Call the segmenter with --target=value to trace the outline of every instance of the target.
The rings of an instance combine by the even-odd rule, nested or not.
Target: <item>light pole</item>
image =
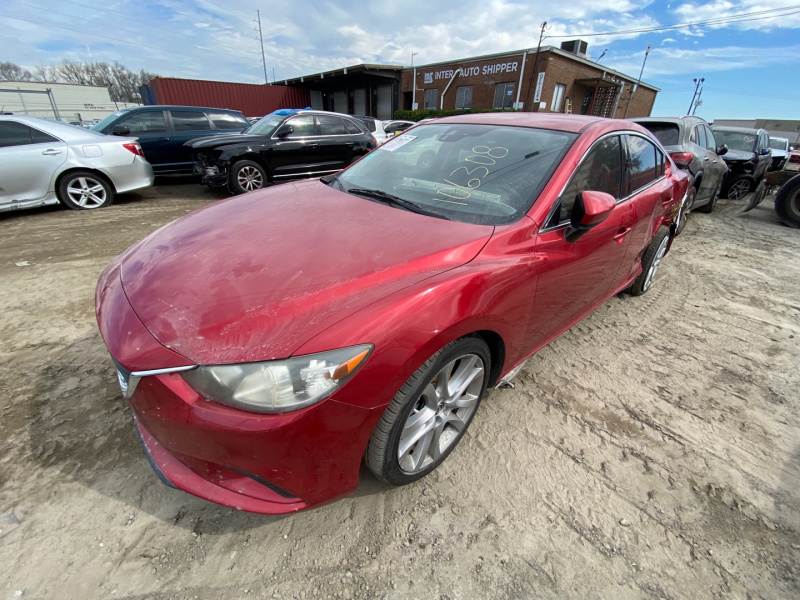
[[[687,114],[693,114],[693,105],[696,109],[695,101],[698,91],[699,87],[703,84],[705,78],[699,78],[701,79],[694,78],[693,81],[696,85],[694,92]]]
[[[641,82],[642,77],[647,58],[651,49],[651,44],[648,44],[645,54],[639,77],[637,83],[633,87],[629,96],[625,111],[623,118],[627,118],[628,110],[632,99],[637,90],[638,86]]]
[[[698,106],[702,103],[701,101],[701,97],[703,89],[703,87],[701,86],[697,95],[697,97],[695,101],[694,102],[694,107],[691,114],[694,115]]]
[[[411,57],[412,76],[413,80],[412,81],[412,110],[416,110],[416,103],[415,99],[416,91],[416,69],[414,66],[414,56],[418,54],[418,52],[412,52]]]

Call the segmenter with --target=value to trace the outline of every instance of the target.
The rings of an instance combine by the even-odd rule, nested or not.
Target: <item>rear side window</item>
[[[555,225],[561,222],[568,221],[573,205],[578,194],[586,190],[599,191],[609,193],[616,199],[620,199],[620,180],[622,172],[621,144],[619,136],[610,136],[599,141],[590,151],[566,188],[560,199],[560,209],[551,220],[551,224]]]
[[[320,135],[346,135],[347,131],[344,123],[342,119],[338,117],[328,116],[318,116],[317,118],[320,128]]]
[[[206,114],[217,130],[241,130],[250,126],[245,117],[237,117],[237,116],[225,113],[216,113],[210,112]]]
[[[627,166],[628,178],[628,193],[631,194],[655,181],[659,175],[657,156],[657,150],[654,144],[640,136],[626,135],[628,154]]]
[[[644,127],[650,131],[659,141],[662,145],[666,146],[679,145],[679,128],[677,124],[669,123],[639,123]]]
[[[370,119],[365,119],[361,121],[366,125],[368,131],[371,132],[375,132],[376,130],[376,125],[374,120]]]
[[[142,133],[167,132],[166,122],[164,118],[163,111],[153,111],[151,112],[143,112],[132,115],[119,122],[118,125],[128,127],[131,133]]]
[[[358,125],[353,122],[349,120],[345,119],[344,121],[349,134],[362,134],[363,132],[358,126]]]
[[[55,138],[21,123],[10,121],[0,122],[0,147],[9,147],[27,145],[41,143],[55,142],[60,141]]]
[[[204,112],[182,111],[169,111],[172,117],[174,130],[177,132],[187,131],[210,130],[211,126]]]

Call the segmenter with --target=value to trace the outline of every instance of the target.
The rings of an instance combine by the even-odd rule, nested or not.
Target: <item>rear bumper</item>
[[[154,172],[152,166],[145,160],[137,155],[132,165],[116,166],[105,170],[114,187],[118,194],[152,186],[154,182]]]

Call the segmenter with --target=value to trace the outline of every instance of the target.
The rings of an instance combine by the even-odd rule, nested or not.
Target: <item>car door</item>
[[[355,143],[354,136],[349,132],[343,119],[337,116],[317,115],[316,119],[319,127],[319,170],[332,171],[340,170],[349,164]]]
[[[44,198],[52,188],[58,168],[67,160],[68,147],[66,143],[27,124],[11,120],[2,120],[0,124],[0,205],[6,205],[18,202],[33,201]]]
[[[142,148],[145,158],[153,167],[156,172],[168,170],[168,165],[172,162],[171,155],[171,143],[172,139],[163,110],[144,110],[134,112],[115,123],[112,132],[118,127],[127,128],[128,132],[121,135],[137,138]]]
[[[769,144],[769,139],[767,133],[759,133],[756,151],[757,164],[754,173],[754,178],[757,183],[764,174],[765,174],[771,161],[771,152]]]
[[[718,146],[717,142],[712,130],[708,126],[703,125],[706,134],[707,148],[707,158],[706,162],[707,168],[707,173],[706,177],[709,183],[708,189],[710,190],[709,196],[717,190],[727,169],[727,166],[723,159],[717,154]]]
[[[623,173],[623,149],[620,135],[612,134],[597,141],[583,159],[559,199],[555,202],[545,225],[537,236],[535,250],[539,260],[538,281],[531,320],[527,336],[532,347],[538,347],[550,340],[608,298],[611,289],[621,283],[620,272],[634,224],[630,201],[622,197]],[[617,199],[617,204],[610,216],[573,243],[567,243],[564,233],[569,225],[569,215],[578,193],[586,190],[607,192]]]
[[[184,145],[187,141],[212,134],[210,122],[204,111],[198,110],[192,110],[172,109],[168,111],[170,119],[172,132],[169,144],[169,162],[164,165],[163,169],[175,172],[192,172],[193,164],[190,152]]]
[[[277,179],[292,177],[315,172],[320,161],[319,146],[316,122],[313,114],[300,114],[289,119],[280,126],[272,138],[273,143],[262,152],[269,164],[272,171],[272,176]],[[284,134],[280,133],[287,125],[291,127],[291,132]]]

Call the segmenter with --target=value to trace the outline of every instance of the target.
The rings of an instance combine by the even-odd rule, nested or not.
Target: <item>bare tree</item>
[[[0,80],[5,81],[30,81],[34,79],[33,75],[26,69],[24,69],[15,64],[8,62],[0,62]]]

